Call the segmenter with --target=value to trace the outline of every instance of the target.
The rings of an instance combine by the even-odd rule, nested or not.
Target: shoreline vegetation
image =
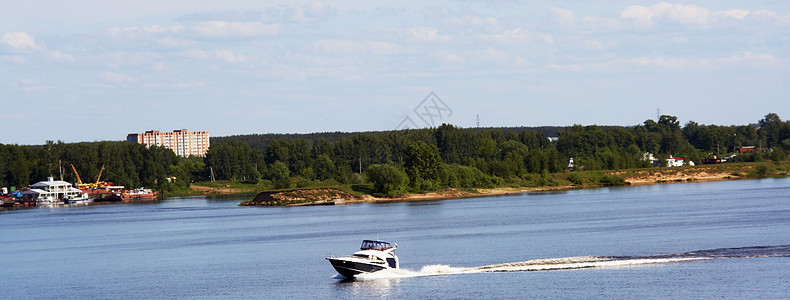
[[[745,179],[756,179],[770,177],[782,177],[790,175],[790,162],[760,163],[739,163],[711,165],[624,170],[601,172],[578,172],[587,183],[575,184],[567,180],[573,172],[548,174],[560,184],[548,186],[513,187],[503,186],[492,188],[466,189],[451,188],[439,191],[423,193],[408,193],[389,197],[365,193],[365,186],[350,186],[316,187],[298,189],[263,191],[258,193],[254,199],[243,201],[239,206],[296,206],[319,205],[337,205],[363,203],[442,200],[553,191],[562,191],[576,189],[610,186],[645,185],[719,181]],[[253,185],[239,185],[223,181],[222,186],[212,187],[198,183],[191,185],[197,194],[235,194],[256,192]],[[624,179],[620,184],[592,184],[588,178],[609,175]]]
[[[256,134],[212,138],[204,157],[179,157],[169,148],[117,141],[70,143],[48,141],[44,146],[0,145],[0,186],[13,192],[48,177],[60,178],[68,182],[80,182],[78,175],[97,182],[101,180],[128,188],[147,187],[169,196],[220,193],[266,193],[245,205],[292,205],[342,203],[365,201],[400,201],[456,198],[524,192],[591,187],[734,179],[776,175],[785,177],[790,169],[786,164],[790,150],[790,121],[783,121],[773,112],[755,123],[746,125],[701,125],[690,120],[683,127],[675,116],[664,115],[636,126],[601,126],[462,128],[446,123],[437,127],[371,132],[331,132],[300,134]]]

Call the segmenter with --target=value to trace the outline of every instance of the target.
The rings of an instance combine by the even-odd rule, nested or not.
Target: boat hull
[[[367,273],[371,273],[390,268],[388,266],[369,263],[355,261],[338,258],[327,258],[327,259],[338,273],[345,277],[350,278],[355,276],[359,274]]]

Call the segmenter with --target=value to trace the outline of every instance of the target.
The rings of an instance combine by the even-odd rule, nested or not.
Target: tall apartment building
[[[154,145],[167,148],[172,149],[176,155],[186,157],[190,155],[204,157],[209,147],[209,131],[196,131],[190,132],[185,129],[170,132],[161,132],[153,130],[147,131],[143,133],[133,133],[127,135],[127,142],[139,143],[149,147]]]

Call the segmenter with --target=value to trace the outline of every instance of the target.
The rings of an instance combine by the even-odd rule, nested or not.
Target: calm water
[[[0,297],[10,299],[139,298],[400,298],[405,299],[464,298],[790,298],[790,198],[790,179],[757,180],[609,188],[438,201],[285,208],[235,206],[251,196],[172,198],[156,203],[22,209],[0,211],[0,275],[3,282]],[[352,282],[339,280],[324,256],[350,254],[368,237],[397,242],[403,271]],[[507,268],[493,264],[516,263]],[[703,250],[750,247],[699,252]]]

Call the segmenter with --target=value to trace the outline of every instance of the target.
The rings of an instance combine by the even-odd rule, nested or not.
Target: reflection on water
[[[393,289],[401,283],[402,278],[376,278],[375,280],[367,279],[349,279],[345,278],[334,283],[335,288],[341,291],[347,292],[350,291],[353,296],[363,298],[368,298],[372,297],[377,299],[391,296]]]

